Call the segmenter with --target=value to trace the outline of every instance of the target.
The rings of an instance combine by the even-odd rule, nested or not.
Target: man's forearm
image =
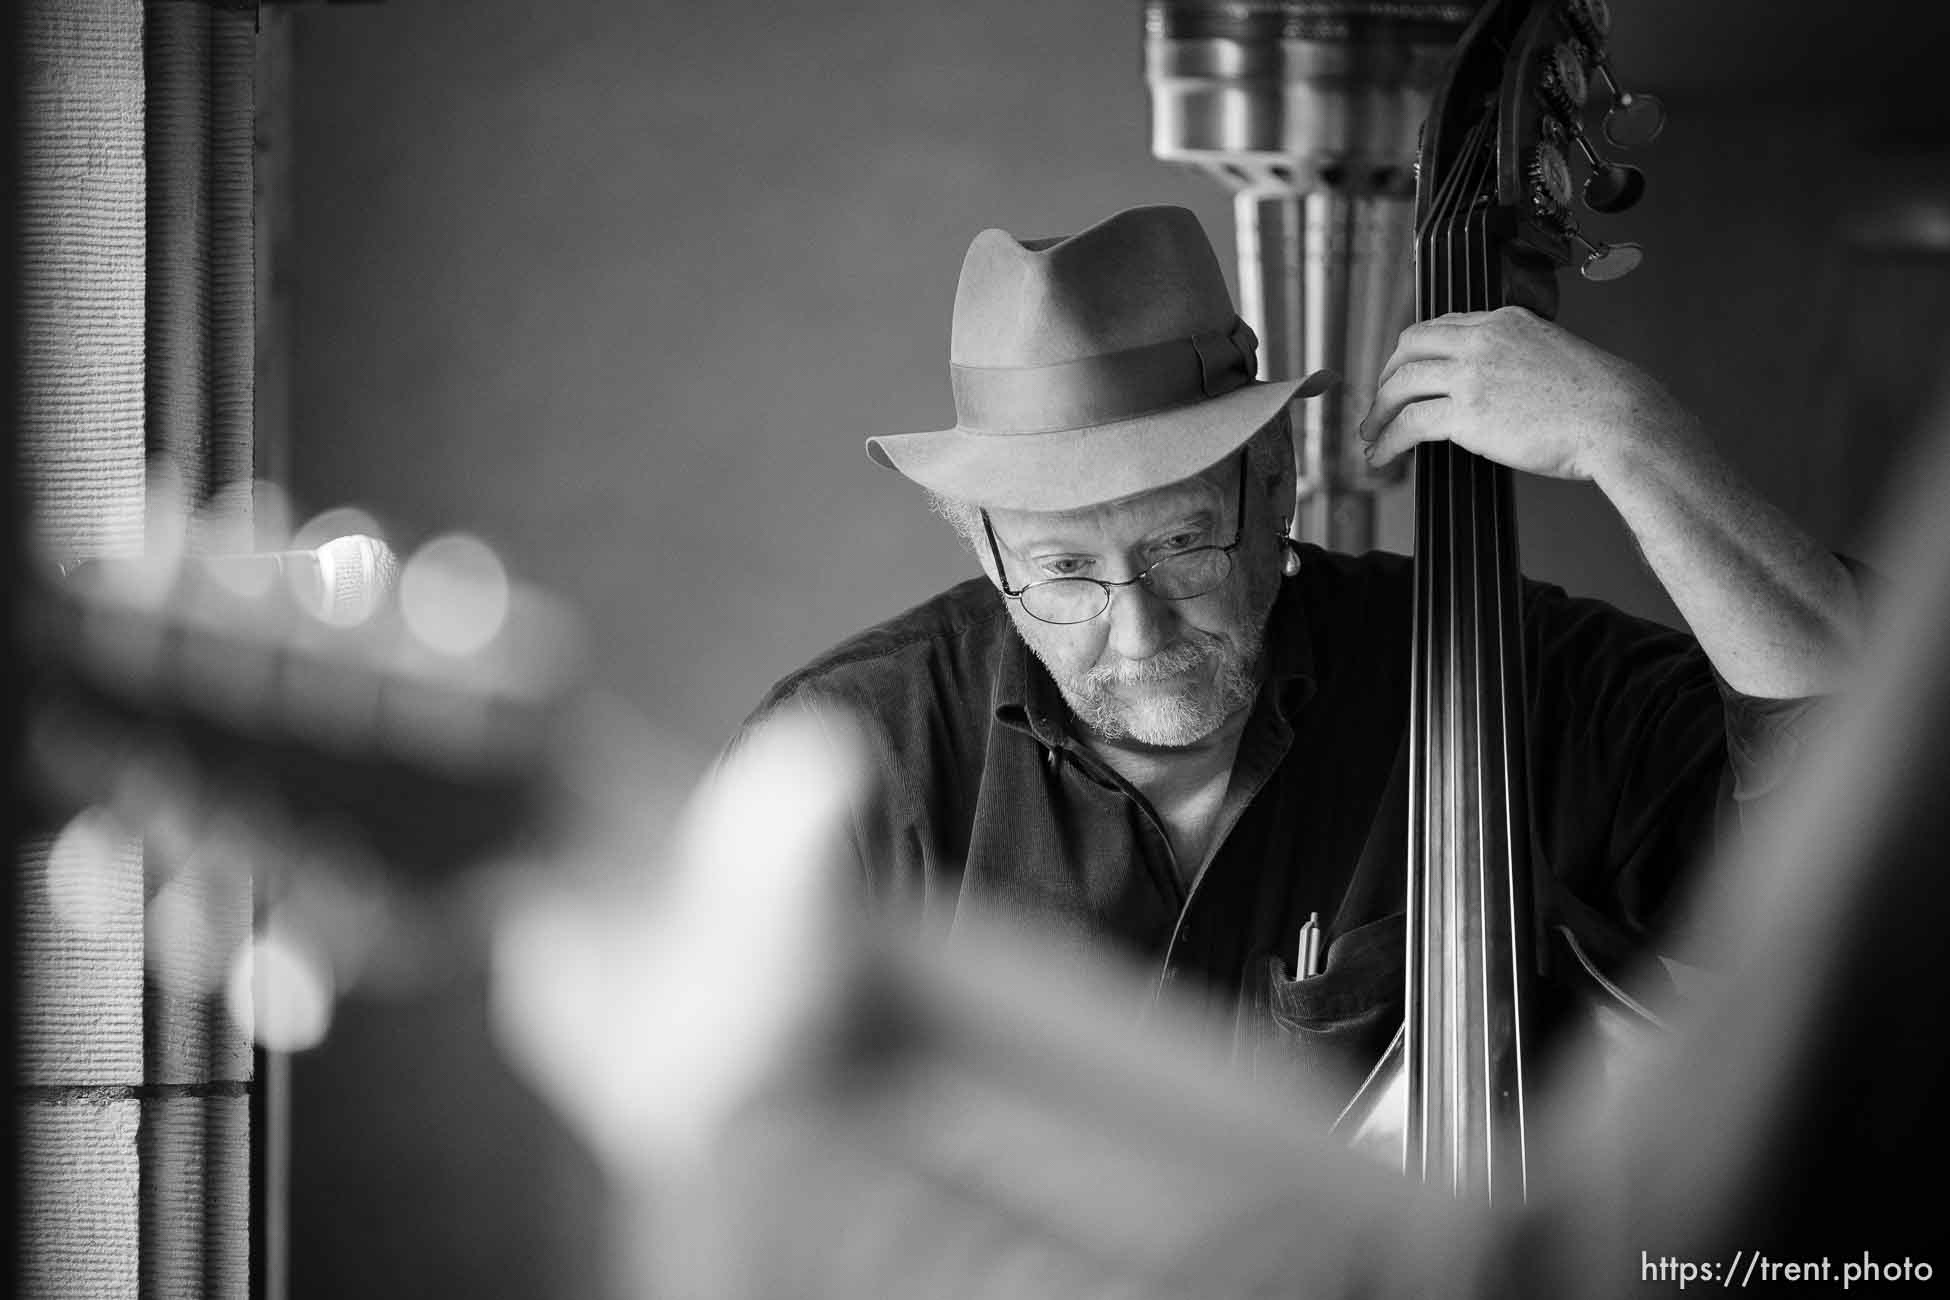
[[[1623,517],[1649,563],[1727,683],[1742,693],[1779,699],[1823,693],[1837,688],[1861,631],[1860,602],[1847,567],[1746,485],[1715,452],[1697,423],[1656,380],[1636,367],[1522,308],[1491,311],[1455,313],[1409,327],[1386,364],[1372,405],[1360,428],[1372,464],[1385,465],[1418,444],[1445,439],[1520,472],[1596,482]]]
[[[1659,422],[1613,441],[1591,464],[1592,477],[1623,518],[1649,564],[1723,678],[1742,694],[1777,698],[1818,694],[1837,689],[1861,634],[1862,605],[1848,568],[1780,511],[1762,498],[1720,457],[1691,418],[1662,412]]]

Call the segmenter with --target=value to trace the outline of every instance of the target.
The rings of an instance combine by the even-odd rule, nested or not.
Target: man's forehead
[[[1084,532],[1093,532],[1112,526],[1138,526],[1167,522],[1173,517],[1215,508],[1222,493],[1209,471],[1164,486],[1103,503],[1064,511],[1044,512],[994,508],[989,511],[990,517],[1025,545]]]

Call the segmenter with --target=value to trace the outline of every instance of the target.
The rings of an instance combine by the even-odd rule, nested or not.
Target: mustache
[[[1219,646],[1202,644],[1189,640],[1182,640],[1145,659],[1097,666],[1084,675],[1083,684],[1090,689],[1101,691],[1116,686],[1140,685],[1175,678],[1216,658],[1219,653]]]

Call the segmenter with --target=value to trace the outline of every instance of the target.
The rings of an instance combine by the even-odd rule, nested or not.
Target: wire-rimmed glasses
[[[985,509],[980,513],[1003,596],[1019,602],[1027,613],[1042,622],[1059,625],[1087,622],[1101,615],[1111,604],[1114,588],[1140,583],[1161,599],[1176,601],[1194,598],[1217,589],[1230,575],[1233,555],[1243,540],[1248,462],[1245,449],[1241,450],[1235,536],[1227,545],[1193,547],[1165,556],[1130,578],[1118,581],[1078,576],[1065,576],[1031,582],[1018,590],[1010,588],[992,525]]]

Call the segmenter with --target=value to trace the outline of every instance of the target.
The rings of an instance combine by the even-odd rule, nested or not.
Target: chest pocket
[[[1255,1075],[1311,1095],[1335,1109],[1350,1099],[1398,1031],[1404,1016],[1405,914],[1395,913],[1331,938],[1321,973],[1296,980],[1284,958],[1268,954],[1249,966],[1252,1068]]]
[[[1255,1074],[1338,1111],[1357,1091],[1389,1047],[1404,1021],[1405,914],[1397,913],[1346,932],[1330,944],[1321,974],[1294,980],[1284,958],[1264,955],[1248,969],[1252,982],[1252,1067]],[[1535,1009],[1540,1083],[1548,1088],[1559,1067],[1578,1062],[1571,1049],[1594,1049],[1606,1069],[1659,1050],[1663,1038],[1660,1015],[1614,981],[1588,948],[1571,926],[1560,924],[1553,928],[1551,974],[1538,985]]]

